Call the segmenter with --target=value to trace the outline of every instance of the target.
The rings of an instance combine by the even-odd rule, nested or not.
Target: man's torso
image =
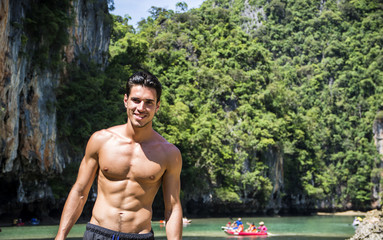
[[[113,132],[106,130],[106,134],[111,134],[99,150],[98,159],[99,163],[98,178],[98,194],[96,202],[94,206],[91,223],[113,230],[128,233],[147,233],[151,231],[152,203],[161,183],[161,180],[166,168],[166,160],[167,160],[165,148],[168,143],[159,137],[148,143],[136,143]]]

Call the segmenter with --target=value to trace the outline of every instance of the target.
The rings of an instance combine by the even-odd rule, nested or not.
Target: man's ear
[[[157,113],[160,107],[160,101],[159,101],[156,106],[156,108],[155,112]]]
[[[126,109],[128,106],[128,98],[126,93],[124,96],[124,105]]]

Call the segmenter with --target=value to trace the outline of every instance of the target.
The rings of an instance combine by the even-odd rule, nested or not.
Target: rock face
[[[379,240],[383,239],[383,211],[373,210],[368,212],[366,216],[360,224],[356,230],[356,231],[355,235],[349,240]]]
[[[283,156],[280,151],[280,150],[276,148],[271,148],[266,154],[270,170],[269,169],[270,178],[272,181],[273,185],[273,189],[271,194],[270,199],[266,208],[271,214],[270,210],[274,214],[278,214],[278,213],[282,207],[282,198],[281,193],[282,193],[284,189],[284,185],[283,174],[284,174],[283,167]]]
[[[246,18],[242,25],[242,29],[247,33],[251,33],[251,29],[256,29],[262,26],[262,20],[266,20],[266,15],[263,8],[259,8],[253,7],[249,4],[248,0],[245,0],[244,4],[245,8],[243,12],[242,11],[242,16]]]
[[[27,12],[33,4],[39,4],[38,1],[28,0],[1,0],[0,5],[0,182],[5,183],[8,187],[0,191],[0,214],[22,203],[29,203],[53,198],[52,192],[47,183],[47,176],[61,172],[67,163],[71,160],[58,141],[56,123],[56,101],[55,90],[59,85],[63,73],[48,69],[42,70],[37,68],[34,60],[27,54],[35,49],[38,43],[25,38],[24,22]],[[111,26],[107,20],[108,14],[107,0],[99,0],[93,1],[79,0],[73,2],[73,10],[74,20],[73,25],[68,30],[70,43],[64,47],[65,53],[64,62],[77,62],[79,55],[85,56],[104,67],[106,63]]]
[[[379,171],[374,174],[373,175],[372,180],[373,184],[372,195],[373,193],[373,198],[372,207],[375,208],[381,207],[382,199],[383,187],[381,183],[381,179],[383,179],[383,158],[377,160],[376,166]],[[381,156],[383,156],[383,111],[379,111],[373,125],[374,140],[377,151],[380,155]]]

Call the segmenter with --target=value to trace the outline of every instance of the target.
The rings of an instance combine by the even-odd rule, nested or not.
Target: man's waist
[[[150,240],[154,239],[154,234],[152,230],[150,232],[146,233],[133,233],[117,231],[106,228],[95,224],[89,223],[88,223],[86,227],[86,231],[88,232],[92,232],[99,235],[106,237],[106,238],[124,240],[131,240],[135,239],[140,240]]]
[[[128,218],[119,216],[97,215],[93,214],[92,219],[91,217],[90,223],[95,225],[109,229],[115,231],[129,233],[138,233],[138,234],[150,232],[151,228],[151,217],[146,218],[142,218],[132,217]]]

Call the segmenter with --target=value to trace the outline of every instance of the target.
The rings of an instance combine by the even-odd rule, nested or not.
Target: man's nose
[[[144,110],[144,102],[142,101],[138,104],[137,109],[141,111]]]

